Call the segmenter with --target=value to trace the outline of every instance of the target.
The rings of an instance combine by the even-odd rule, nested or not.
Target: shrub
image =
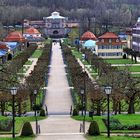
[[[33,134],[32,126],[31,126],[30,122],[25,122],[22,129],[21,136],[32,136]]]
[[[42,107],[41,104],[39,105],[35,105],[33,106],[33,110],[37,109],[35,110],[41,110]]]
[[[79,115],[79,112],[75,107],[73,111],[73,116],[75,116]]]
[[[99,127],[96,121],[92,121],[89,127],[88,134],[90,135],[94,135],[95,136],[100,135],[100,132]]]
[[[41,109],[40,114],[40,116],[46,116],[45,111],[44,109]]]
[[[11,119],[7,119],[5,120],[1,120],[0,123],[0,131],[11,131],[12,127],[12,120]]]

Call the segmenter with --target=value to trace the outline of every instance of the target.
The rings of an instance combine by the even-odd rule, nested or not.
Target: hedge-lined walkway
[[[47,91],[46,104],[48,108],[48,114],[49,114],[48,118],[39,122],[41,131],[41,134],[35,139],[38,140],[59,140],[57,139],[66,140],[85,140],[85,139],[82,133],[80,133],[80,125],[81,121],[77,121],[72,119],[69,114],[72,103],[71,94],[70,95],[70,90],[67,79],[65,70],[65,66],[63,61],[61,48],[58,42],[57,44],[53,44],[52,49],[52,55],[49,78]],[[34,130],[35,128],[35,123],[34,125]],[[88,128],[88,123],[87,126]]]

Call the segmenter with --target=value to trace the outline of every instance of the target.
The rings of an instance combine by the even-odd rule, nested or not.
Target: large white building
[[[45,20],[45,25],[44,32],[45,30],[45,35],[52,38],[61,38],[66,37],[68,32],[67,31],[66,25],[68,18],[66,17],[60,16],[60,13],[58,12],[54,12],[50,15],[52,16],[46,17],[43,18],[44,22]]]

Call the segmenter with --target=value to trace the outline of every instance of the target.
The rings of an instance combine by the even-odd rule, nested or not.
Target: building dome
[[[55,11],[56,12],[51,13],[52,16],[60,16],[60,13]]]
[[[55,11],[56,12],[51,13],[51,16],[47,17],[47,19],[65,19],[65,17],[61,16],[60,17],[60,13]]]
[[[25,42],[25,39],[20,32],[14,31],[16,32],[13,32],[9,33],[5,39],[3,40],[6,42]]]
[[[89,40],[85,42],[83,46],[87,48],[95,48],[96,44],[96,41],[92,40]]]
[[[36,29],[33,27],[29,27],[31,28],[26,29],[25,34],[40,34],[40,32]]]
[[[84,33],[81,38],[82,41],[91,40],[96,40],[97,38],[96,37],[92,32],[88,31]]]

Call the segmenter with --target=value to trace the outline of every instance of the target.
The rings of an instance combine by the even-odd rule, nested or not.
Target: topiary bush
[[[45,111],[44,109],[41,109],[40,114],[40,116],[46,116]]]
[[[101,134],[100,133],[99,127],[96,121],[92,121],[89,127],[88,134],[91,135],[97,136]]]
[[[75,116],[79,115],[79,111],[75,108],[73,110],[73,114],[71,115]]]
[[[30,122],[25,122],[22,129],[21,136],[32,136],[33,134],[32,126],[31,126]]]

